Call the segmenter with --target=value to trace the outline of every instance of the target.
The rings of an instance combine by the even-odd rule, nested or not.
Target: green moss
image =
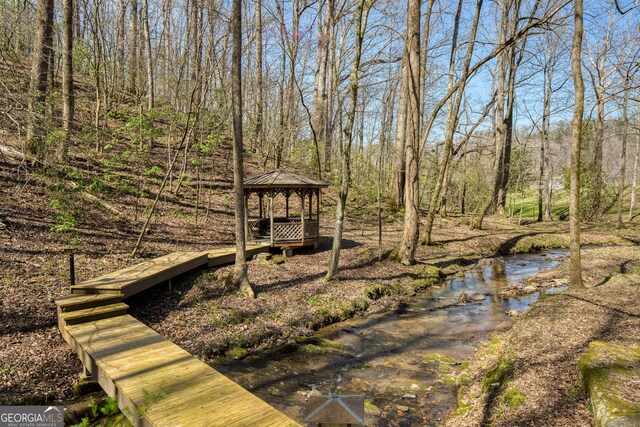
[[[470,384],[470,378],[467,374],[463,373],[462,373],[458,376],[457,383],[458,385],[462,386],[466,386]]]
[[[249,353],[246,349],[238,347],[235,347],[226,352],[226,357],[229,359],[238,360],[243,358]]]
[[[482,385],[482,389],[484,393],[489,392],[493,384],[505,385],[511,378],[513,374],[515,357],[512,355],[506,354],[501,356],[495,366],[494,366],[486,372],[485,378]]]
[[[456,361],[442,354],[438,353],[433,353],[425,355],[421,358],[421,362],[429,364],[435,364],[439,365],[444,364],[451,366],[456,364]]]
[[[326,348],[337,349],[341,349],[344,347],[337,342],[327,339],[315,336],[306,336],[302,337],[297,337],[293,340],[298,344],[303,345],[312,345]]]
[[[428,265],[426,268],[426,272],[429,276],[439,278],[444,277],[444,272],[438,267],[432,265]]]
[[[458,406],[457,410],[452,413],[452,416],[463,415],[468,411],[471,406],[470,404],[466,402],[466,396],[468,392],[468,388],[465,386],[459,386],[457,394],[457,406]]]
[[[285,263],[286,261],[285,257],[281,256],[275,256],[271,259],[271,263],[275,265],[279,265]]]
[[[327,353],[327,349],[313,344],[307,344],[303,346],[302,345],[301,351],[311,354],[323,354]]]
[[[400,258],[399,251],[397,248],[388,253],[387,260],[392,261],[400,261]]]
[[[387,288],[380,285],[371,285],[365,289],[364,295],[368,298],[372,300],[377,300],[381,298],[386,295],[390,295],[390,289]]]
[[[585,388],[590,395],[596,423],[604,425],[621,418],[626,419],[622,423],[633,425],[640,422],[640,404],[628,396],[628,391],[625,385],[630,384],[640,379],[640,348],[630,347],[612,343],[594,341],[590,343],[589,348],[577,362],[582,376]]]
[[[369,400],[365,398],[364,406],[365,412],[370,413],[376,415],[380,414],[381,412],[380,408],[378,407]]]
[[[501,403],[508,407],[513,408],[517,408],[523,404],[526,400],[526,396],[516,388],[510,387],[505,392],[500,399],[500,403]]]
[[[439,380],[443,383],[449,386],[455,386],[458,384],[458,380],[456,376],[453,374],[448,374],[440,376]]]

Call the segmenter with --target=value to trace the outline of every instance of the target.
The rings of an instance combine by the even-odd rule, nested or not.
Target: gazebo
[[[247,240],[257,243],[262,242],[269,242],[272,247],[292,247],[315,246],[319,238],[320,200],[321,189],[327,187],[329,183],[283,170],[279,169],[249,178],[244,180],[245,216],[245,225]],[[249,200],[252,194],[258,194],[258,216],[251,216],[249,209],[250,205]],[[282,205],[276,206],[275,202],[280,194],[284,199],[284,210]],[[290,206],[290,198],[295,195],[294,204]],[[314,213],[314,197],[315,199],[315,216]]]

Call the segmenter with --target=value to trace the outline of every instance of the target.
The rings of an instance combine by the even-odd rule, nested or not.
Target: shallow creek
[[[323,328],[302,344],[290,345],[236,362],[215,366],[221,372],[300,422],[310,393],[364,394],[367,401],[367,425],[393,426],[436,425],[451,410],[456,408],[456,388],[451,376],[459,369],[459,362],[469,360],[478,346],[487,339],[490,333],[508,328],[513,320],[505,313],[511,310],[524,311],[540,296],[538,292],[519,298],[501,298],[498,291],[509,285],[523,285],[525,279],[557,266],[565,257],[566,250],[555,250],[532,254],[494,259],[488,267],[469,269],[463,276],[447,280],[441,287],[432,288],[409,300],[397,311],[359,317]],[[478,301],[462,305],[454,305],[463,291]]]

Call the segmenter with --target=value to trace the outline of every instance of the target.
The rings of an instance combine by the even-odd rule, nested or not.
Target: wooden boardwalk
[[[232,262],[236,248],[225,248],[207,252],[179,252],[133,266],[83,283],[72,288],[73,294],[57,300],[60,327],[63,337],[76,351],[85,367],[112,398],[117,399],[119,407],[135,426],[298,426],[299,424],[126,313],[128,307],[121,299],[168,280],[193,268]],[[268,250],[268,246],[255,245],[247,248],[248,256]]]

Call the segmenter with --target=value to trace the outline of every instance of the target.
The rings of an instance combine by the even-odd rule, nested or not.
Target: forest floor
[[[175,250],[202,250],[234,244],[230,170],[222,155],[199,186],[187,178],[179,191],[175,182],[163,196],[149,232],[145,235],[141,259],[129,256],[161,173],[151,167],[144,173],[135,167],[137,160],[118,155],[73,157],[70,165],[54,173],[27,173],[19,160],[0,153],[0,301],[0,404],[67,404],[79,399],[72,394],[82,364],[57,332],[55,298],[69,293],[67,260],[63,250],[72,244],[77,248],[76,275],[79,282]],[[416,266],[404,266],[389,260],[379,262],[376,225],[354,210],[346,223],[339,280],[328,283],[323,281],[332,240],[324,237],[318,250],[301,251],[293,257],[249,262],[249,275],[258,297],[250,301],[228,286],[229,266],[187,275],[171,290],[158,286],[130,300],[132,314],[198,357],[216,363],[226,358],[237,358],[293,341],[327,324],[353,316],[394,309],[406,298],[428,287],[441,273],[453,275],[495,256],[568,245],[567,222],[515,224],[505,219],[487,218],[484,230],[470,230],[471,217],[457,216],[437,220],[433,246],[418,248]],[[469,367],[465,415],[449,420],[454,425],[474,425],[484,417],[506,425],[524,423],[548,425],[546,408],[555,408],[563,425],[590,424],[584,393],[572,389],[578,382],[575,360],[591,339],[611,338],[625,342],[638,338],[637,278],[640,226],[636,223],[620,231],[607,221],[583,226],[583,243],[615,246],[608,249],[586,250],[584,261],[587,290],[566,292],[540,302],[516,323],[511,334],[490,341],[501,342],[516,359],[512,383],[527,397],[523,405],[505,408],[499,395],[488,403],[477,392],[482,376],[500,351],[481,350],[476,361]],[[401,216],[385,210],[382,248],[384,255],[396,247],[402,234]],[[335,198],[330,193],[324,198],[322,235],[330,237]],[[560,267],[539,280],[566,279],[566,267]],[[259,173],[260,167],[248,157],[248,174]],[[85,191],[101,199],[103,204],[86,202]],[[156,147],[155,159],[164,158],[163,147]],[[194,209],[196,197],[200,200],[197,223]],[[132,192],[127,186],[138,185],[142,192]],[[364,200],[356,209],[372,204]]]

